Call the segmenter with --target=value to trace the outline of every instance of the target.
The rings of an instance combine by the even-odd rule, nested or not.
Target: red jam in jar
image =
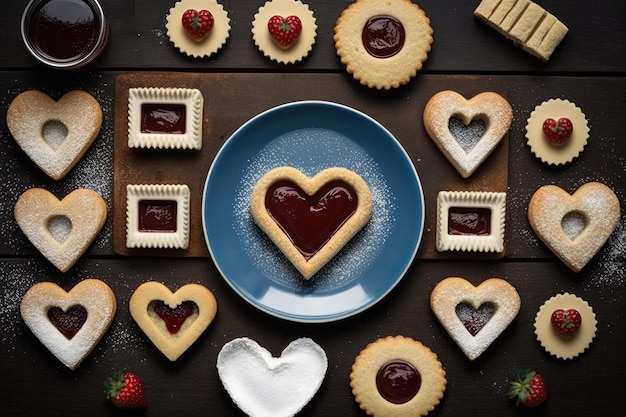
[[[168,134],[185,134],[186,130],[186,106],[183,104],[157,103],[144,103],[141,107],[141,133]]]
[[[138,231],[144,233],[175,233],[177,230],[177,202],[173,200],[140,200],[138,204]]]
[[[362,41],[365,48],[369,54],[376,58],[388,58],[394,56],[402,49],[405,41],[405,33],[403,25],[397,18],[387,15],[377,15],[369,19],[366,23],[362,31]]]
[[[422,382],[420,374],[413,365],[403,360],[398,360],[389,361],[381,367],[377,373],[376,378],[376,386],[381,396],[386,400],[394,404],[403,404],[415,397],[419,390]]]
[[[448,230],[448,235],[455,235],[485,236],[490,235],[491,221],[491,211],[489,208],[481,207],[449,207]]]
[[[358,203],[356,191],[347,183],[337,180],[326,184],[312,196],[308,196],[294,183],[290,181],[280,181],[272,185],[266,193],[265,205],[270,215],[287,235],[296,247],[307,260],[317,253],[356,211]]]
[[[58,68],[78,68],[90,63],[100,55],[108,39],[108,28],[102,9],[97,0],[31,0],[27,6],[22,17],[22,37],[30,53],[41,62],[51,67]]]

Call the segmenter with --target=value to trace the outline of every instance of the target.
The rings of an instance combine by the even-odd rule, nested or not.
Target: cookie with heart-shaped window
[[[430,305],[433,312],[448,333],[470,360],[474,360],[484,352],[508,326],[518,314],[521,304],[521,299],[516,289],[504,279],[498,278],[490,278],[475,286],[465,279],[458,277],[448,277],[437,284],[431,293]]]
[[[572,194],[555,185],[546,185],[539,188],[530,199],[528,207],[528,219],[531,227],[535,233],[546,245],[555,254],[574,272],[580,272],[606,242],[617,225],[620,218],[621,212],[619,199],[609,187],[599,182],[589,182],[581,186]]]
[[[107,208],[104,199],[95,191],[88,189],[79,189],[75,190],[60,200],[47,190],[39,188],[34,188],[26,191],[19,197],[14,209],[14,216],[19,226],[28,239],[41,253],[48,260],[62,272],[67,272],[86,251],[106,222],[107,214]]]
[[[20,306],[20,311],[22,318],[27,326],[46,348],[66,366],[71,369],[76,369],[98,343],[110,325],[115,315],[117,306],[114,294],[110,287],[102,281],[97,279],[85,279],[76,285],[68,293],[56,284],[49,282],[41,282],[34,285],[23,296]]]
[[[141,284],[130,297],[129,306],[131,315],[142,330],[162,353],[171,361],[175,361],[199,338],[216,316],[217,310],[217,302],[211,291],[199,284],[186,284],[174,292],[170,291],[166,286],[158,282],[152,281]]]
[[[253,190],[250,203],[252,216],[257,224],[270,238],[305,279],[309,279],[335,256],[370,220],[372,211],[372,197],[366,182],[357,174],[345,168],[337,167],[325,169],[311,178],[292,167],[279,167],[270,171],[259,179]]]
[[[424,127],[429,136],[449,161],[464,178],[469,178],[487,158],[507,133],[511,124],[513,115],[512,108],[507,100],[496,92],[483,92],[469,99],[454,91],[446,90],[437,93],[430,98],[425,107],[423,114]]]
[[[31,90],[22,93],[15,98],[8,107],[6,117],[7,125],[16,142],[33,162],[49,176],[56,180],[62,179],[82,157],[97,137],[101,127],[103,116],[100,104],[94,97],[85,91],[75,90],[67,93],[57,101],[40,91]]]

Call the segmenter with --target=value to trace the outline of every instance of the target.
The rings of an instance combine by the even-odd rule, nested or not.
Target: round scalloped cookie
[[[350,385],[356,401],[367,414],[376,417],[425,416],[437,406],[443,397],[447,384],[446,373],[436,354],[420,342],[406,336],[391,336],[375,340],[365,347],[355,359],[350,376]],[[399,379],[404,382],[398,385]]]
[[[587,349],[595,337],[597,325],[596,317],[590,305],[582,299],[572,294],[566,293],[562,293],[554,296],[545,302],[540,308],[535,318],[534,328],[537,339],[546,351],[557,358],[566,360],[575,358]],[[551,316],[554,311],[558,309],[562,309],[566,310],[571,308],[575,309],[581,314],[582,320],[581,326],[576,334],[570,338],[566,339],[558,335],[551,326]]]
[[[409,0],[357,0],[345,9],[337,20],[334,30],[334,40],[337,53],[349,73],[362,84],[372,88],[388,90],[407,83],[417,74],[431,49],[433,31],[429,19],[421,8]],[[387,28],[398,35],[404,30],[404,42],[399,47],[393,47],[386,57],[374,57],[363,43],[363,31],[366,26],[375,27],[388,34]],[[374,34],[373,44],[388,44],[386,39],[381,39]],[[381,24],[374,21],[381,18],[388,21]]]
[[[582,152],[587,143],[589,132],[588,124],[586,119],[580,108],[570,101],[561,99],[550,99],[537,106],[531,114],[527,121],[526,130],[526,137],[532,153],[543,162],[552,165],[562,165],[570,162]],[[556,120],[562,117],[566,117],[570,119],[573,125],[573,129],[572,134],[569,139],[564,145],[558,146],[553,145],[548,142],[545,137],[542,128],[543,122],[548,118],[552,118]]]
[[[167,18],[166,28],[168,37],[175,47],[185,54],[197,58],[209,57],[219,51],[226,42],[230,34],[230,20],[227,13],[221,4],[214,0],[182,0],[176,3],[174,7],[170,9]],[[182,17],[187,9],[205,10],[209,10],[212,14],[214,18],[214,25],[207,37],[201,41],[197,41],[191,38],[186,32],[182,25]]]
[[[298,0],[273,0],[265,3],[258,11],[255,15],[252,25],[252,34],[254,42],[262,53],[267,57],[277,62],[286,64],[300,61],[306,57],[310,52],[314,44],[317,33],[317,29],[316,20],[308,5],[304,4]],[[302,25],[302,30],[299,37],[293,45],[286,49],[279,47],[270,35],[267,26],[269,19],[275,15],[286,17],[294,15],[300,18]]]

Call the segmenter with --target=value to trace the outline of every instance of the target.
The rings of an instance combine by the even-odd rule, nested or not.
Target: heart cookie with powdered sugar
[[[101,107],[97,100],[87,92],[76,90],[67,93],[57,101],[40,91],[31,90],[22,93],[15,98],[8,107],[6,119],[8,127],[16,142],[33,162],[49,176],[56,180],[63,178],[82,157],[96,138],[100,130],[103,116]]]
[[[21,315],[26,325],[43,345],[66,366],[71,369],[75,369],[93,349],[100,340],[110,325],[116,312],[116,300],[113,292],[108,285],[97,279],[85,279],[72,288],[69,292],[51,282],[43,282],[33,285],[25,294],[21,301],[20,308]]]
[[[298,413],[314,396],[322,384],[328,365],[327,357],[323,349],[310,338],[301,338],[293,341],[284,349],[279,357],[273,357],[270,352],[253,340],[244,337],[232,340],[224,345],[217,357],[217,370],[222,383],[236,405],[249,416],[260,417],[291,417]]]
[[[486,159],[497,146],[508,131],[512,121],[512,108],[506,99],[494,92],[484,92],[468,99],[454,91],[446,90],[433,95],[426,105],[423,114],[423,121],[426,132],[449,161],[464,178],[469,178]],[[456,121],[466,127],[453,128]]]
[[[41,253],[47,259],[62,272],[68,271],[82,255],[93,241],[105,223],[107,216],[106,203],[98,193],[89,189],[76,189],[60,201],[51,193],[44,189],[34,188],[25,192],[19,197],[14,209],[15,218],[19,226],[29,240]]]
[[[590,182],[581,186],[571,195],[560,187],[553,185],[546,185],[539,188],[530,199],[528,207],[528,219],[531,227],[536,234],[546,245],[553,252],[574,272],[579,272],[590,261],[606,242],[617,225],[621,214],[620,203],[614,192],[607,186],[598,182]]]
[[[217,311],[217,301],[211,292],[204,286],[197,284],[187,284],[172,292],[164,285],[158,282],[150,281],[139,286],[134,292],[129,301],[130,314],[139,326],[155,345],[170,361],[175,361],[196,341],[214,319]]]
[[[474,360],[484,352],[508,326],[518,314],[521,304],[521,299],[515,288],[504,279],[496,278],[489,278],[477,286],[460,277],[450,277],[443,280],[433,289],[430,299],[431,309],[447,332],[470,360]]]

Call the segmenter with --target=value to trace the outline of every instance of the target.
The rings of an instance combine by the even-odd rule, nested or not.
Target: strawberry
[[[579,312],[575,309],[570,309],[566,310],[558,309],[551,314],[551,323],[554,330],[563,338],[570,338],[577,332],[581,325],[582,318]]]
[[[286,49],[290,48],[297,40],[302,30],[302,22],[298,16],[293,15],[283,18],[282,16],[274,15],[268,20],[268,30],[270,35],[280,48]]]
[[[140,409],[146,407],[146,403],[143,384],[139,377],[135,374],[131,372],[124,373],[120,372],[109,378],[105,382],[107,397],[112,403],[116,407],[124,409]]]
[[[204,39],[213,27],[214,23],[214,18],[211,12],[207,10],[203,10],[187,9],[182,16],[182,24],[184,29],[191,38],[197,41]]]
[[[573,131],[573,126],[572,122],[567,118],[563,117],[556,120],[552,118],[548,118],[543,122],[542,129],[549,143],[558,146],[565,144],[570,137]]]
[[[547,386],[543,377],[534,371],[524,370],[515,370],[515,379],[511,382],[510,389],[508,393],[509,398],[516,399],[516,405],[527,407],[534,407],[543,403],[547,397]]]

